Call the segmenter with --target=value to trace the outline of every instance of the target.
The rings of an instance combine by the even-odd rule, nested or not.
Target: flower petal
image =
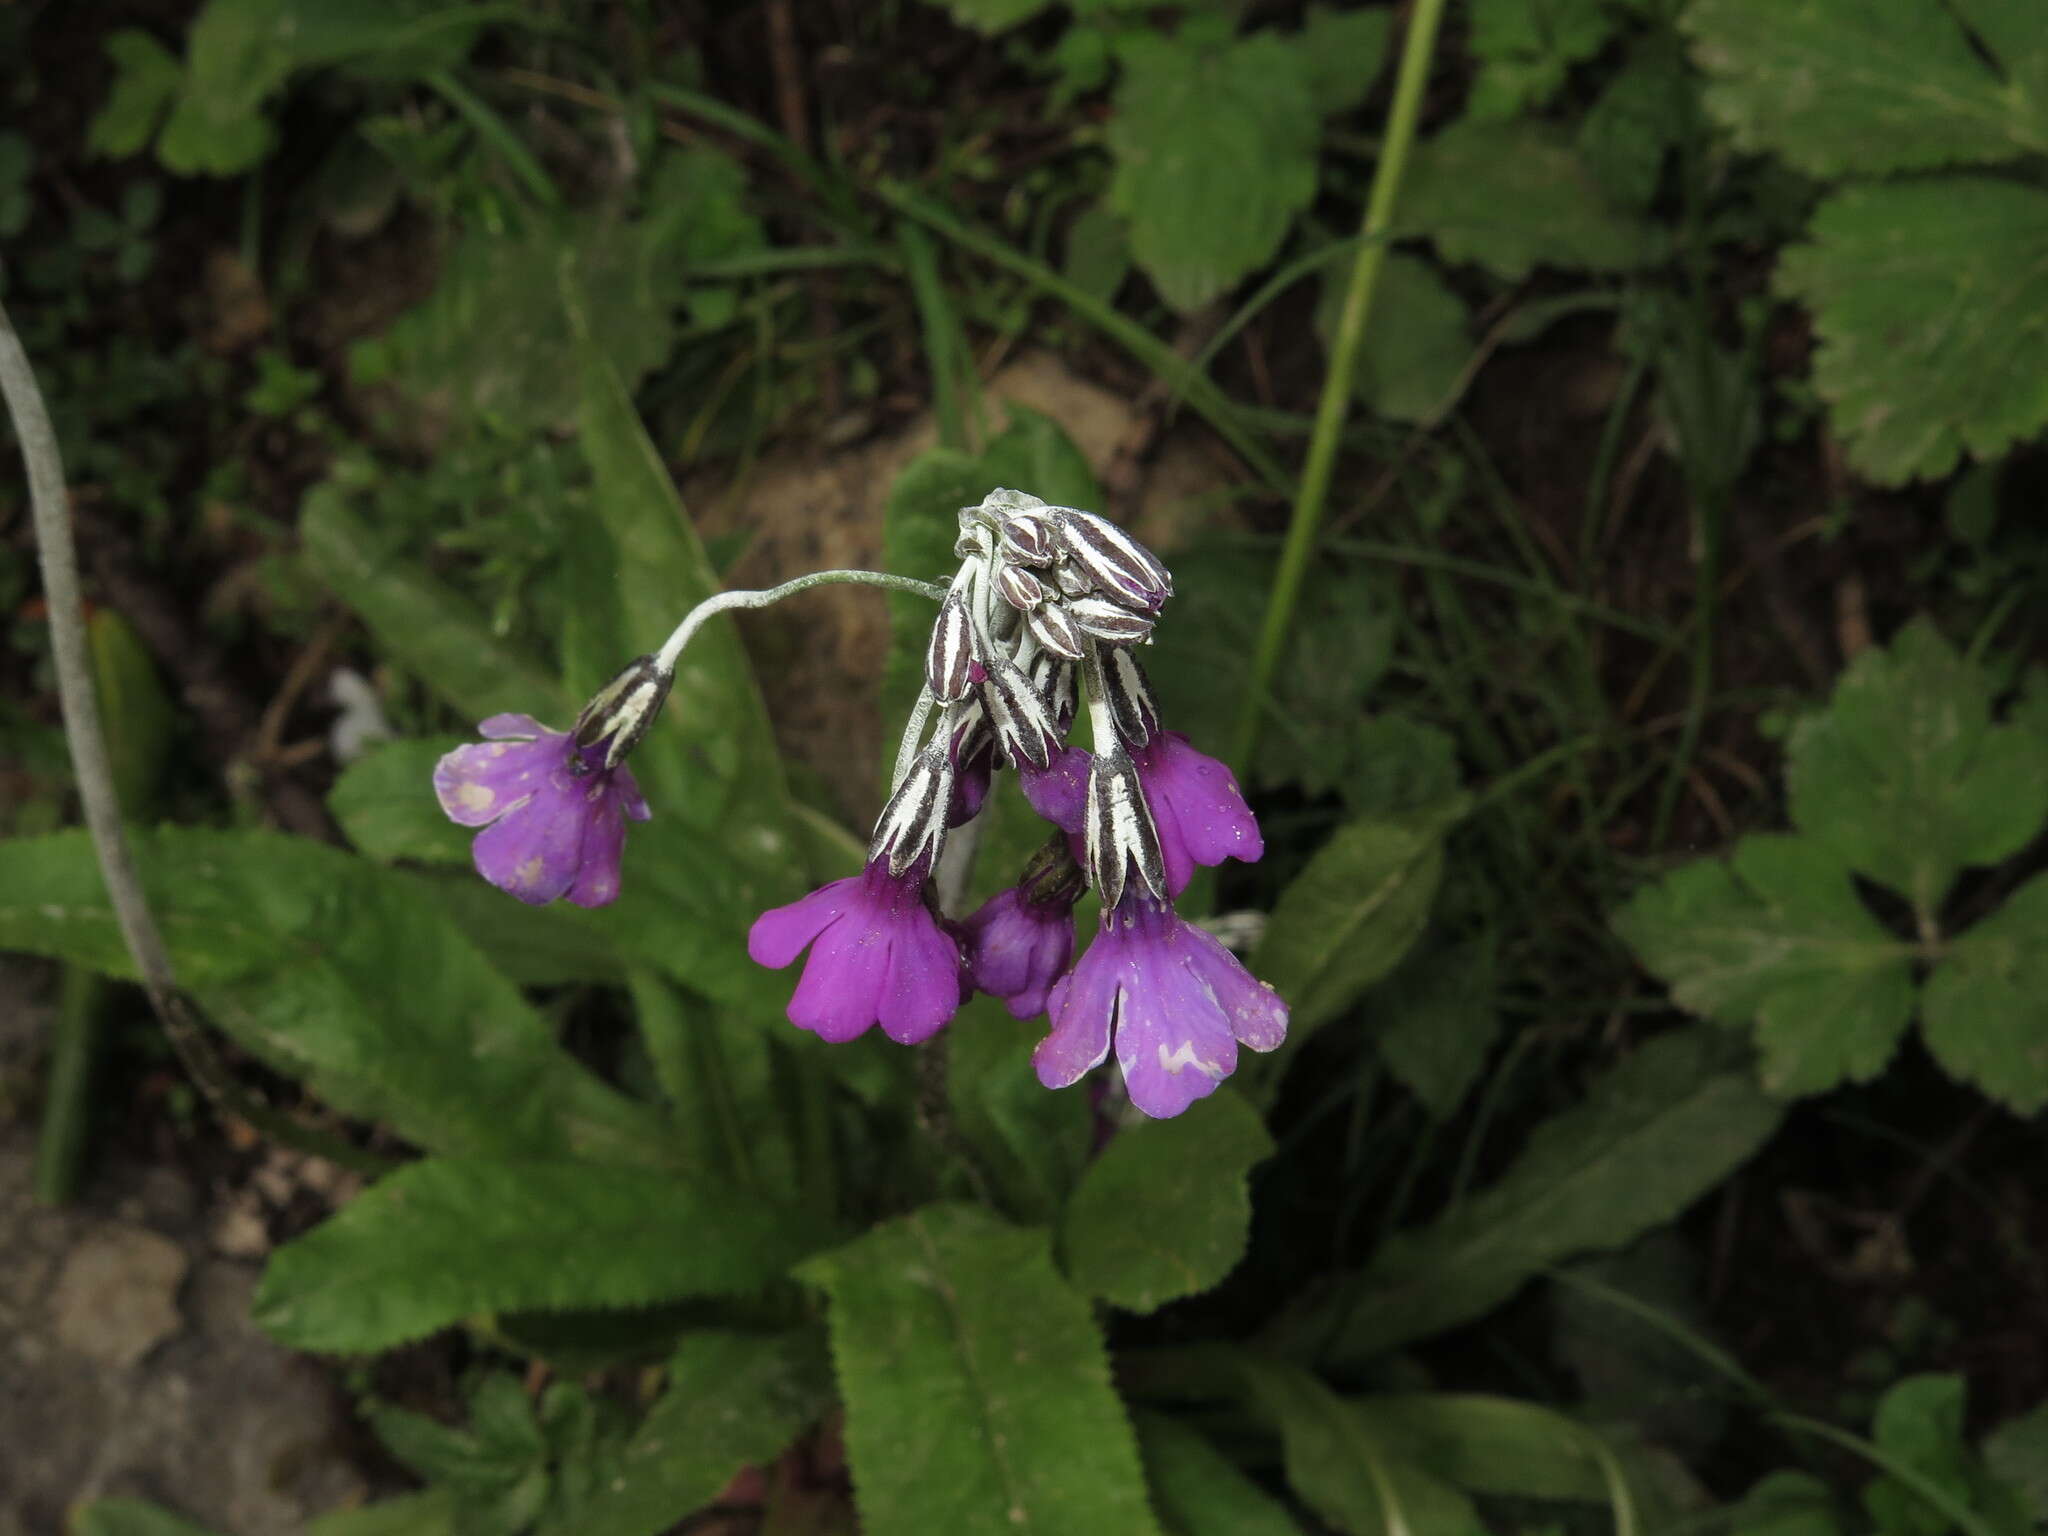
[[[817,935],[803,973],[786,1011],[789,1021],[829,1042],[840,1043],[856,1038],[876,1022],[889,966],[889,949],[871,910],[858,906]]]
[[[446,754],[436,764],[433,779],[436,795],[445,814],[459,825],[475,827],[486,825],[509,812],[546,784],[550,776],[566,760],[561,746],[566,737],[515,742],[469,743]]]
[[[1173,951],[1154,950],[1140,962],[1140,983],[1127,998],[1118,1020],[1114,1047],[1132,1103],[1149,1116],[1166,1119],[1179,1114],[1197,1099],[1208,1095],[1236,1067],[1237,1047],[1222,1009],[1187,964],[1176,933]]]
[[[961,963],[956,943],[920,905],[897,926],[890,938],[888,968],[879,993],[879,1022],[886,1035],[899,1044],[912,1045],[927,1039],[952,1018],[961,1001]]]
[[[1040,769],[1021,759],[1017,765],[1020,784],[1030,804],[1042,818],[1069,833],[1079,833],[1084,825],[1091,756],[1087,749],[1070,747],[1055,755],[1049,767]]]
[[[1031,1061],[1041,1084],[1054,1089],[1069,1086],[1108,1057],[1122,987],[1121,938],[1106,929],[1098,934],[1072,972],[1052,987],[1047,1002],[1052,1031],[1035,1047]]]
[[[629,768],[622,764],[612,771],[614,792],[618,795],[625,816],[635,821],[646,821],[651,818],[651,812]]]
[[[481,721],[478,733],[487,739],[536,738],[554,734],[529,715],[515,713],[500,713]]]
[[[1237,958],[1211,934],[1190,925],[1187,932],[1189,970],[1215,1000],[1236,1039],[1253,1050],[1264,1052],[1277,1048],[1285,1039],[1289,1015],[1288,1005],[1271,986],[1254,978]]]
[[[753,923],[747,942],[750,959],[765,967],[778,970],[790,964],[824,929],[845,914],[857,898],[862,883],[859,875],[831,882],[794,902],[765,912]]]
[[[542,905],[563,895],[579,875],[587,806],[579,795],[562,793],[552,782],[479,833],[472,850],[476,869],[489,881],[529,904]]]
[[[614,784],[592,793],[579,858],[579,872],[566,897],[573,904],[587,908],[604,906],[616,899],[620,888],[620,866],[626,831],[623,807]]]

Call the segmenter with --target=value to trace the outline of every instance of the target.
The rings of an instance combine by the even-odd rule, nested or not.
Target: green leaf
[[[144,149],[171,107],[183,81],[183,70],[177,58],[146,32],[127,27],[108,36],[103,44],[116,73],[108,96],[88,128],[86,141],[88,152],[123,159]]]
[[[1837,1536],[1840,1526],[1835,1515],[1835,1502],[1826,1484],[1809,1474],[1795,1471],[1780,1471],[1761,1478],[1729,1512],[1728,1527],[1731,1536]]]
[[[1489,934],[1455,944],[1416,952],[1373,992],[1366,1013],[1377,1022],[1376,1045],[1389,1070],[1439,1121],[1456,1112],[1482,1071],[1502,1023],[1495,1002],[1495,945]]]
[[[1390,7],[1348,11],[1317,3],[1311,6],[1298,40],[1302,61],[1318,114],[1326,117],[1348,111],[1361,104],[1377,79],[1384,64],[1394,13]]]
[[[1244,1372],[1262,1412],[1278,1426],[1284,1445],[1287,1476],[1291,1485],[1322,1518],[1349,1536],[1483,1536],[1485,1528],[1467,1497],[1414,1462],[1366,1416],[1304,1371],[1275,1362],[1248,1362]]]
[[[1937,0],[1891,0],[1880,6],[1856,0],[1697,0],[1681,14],[1698,63],[1710,78],[1705,102],[1745,149],[1774,151],[1810,174],[1881,173],[1958,164],[1996,163],[2048,148],[2048,94],[2041,91],[2041,62],[2048,49],[2033,11],[2031,29],[1979,35],[1988,48],[2024,47],[2027,51],[2004,60],[1981,53],[1949,7]],[[1994,0],[1980,7],[1986,16],[2003,8]]]
[[[1090,1162],[1096,1121],[1084,1094],[1048,1093],[1030,1066],[1031,1048],[1044,1031],[1043,1020],[1017,1021],[997,999],[979,995],[967,1003],[948,1031],[951,1040],[948,1081],[957,1126],[975,1149],[1002,1197],[1001,1209],[1023,1221],[1052,1221]],[[1014,870],[998,863],[995,880],[1014,880]],[[1021,802],[1022,796],[1004,796],[997,807]],[[981,862],[989,864],[985,841]]]
[[[1106,136],[1115,164],[1108,195],[1113,206],[1130,220],[1132,254],[1169,305],[1184,312],[1201,308],[1269,260],[1316,189],[1317,101],[1299,49],[1271,31],[1236,40],[1191,37],[1190,29],[1175,37],[1138,34],[1122,50],[1123,70]]]
[[[778,1064],[770,1030],[785,1028],[777,1015],[763,1011],[709,1007],[641,968],[629,977],[637,1025],[670,1108],[670,1120],[683,1147],[685,1166],[707,1170],[756,1190],[795,1189],[797,1181],[796,1155],[778,1085]]]
[[[1272,1153],[1272,1142],[1262,1121],[1241,1096],[1227,1089],[1181,1117],[1124,1128],[1087,1170],[1065,1209],[1060,1246],[1068,1276],[1081,1289],[1133,1312],[1146,1312],[1217,1286],[1241,1260],[1247,1242],[1250,1211],[1248,1180],[1251,1169]]]
[[[1674,35],[1661,27],[1634,40],[1623,66],[1610,77],[1580,123],[1575,144],[1587,167],[1613,202],[1631,208],[1646,208],[1655,198],[1669,151],[1684,142],[1689,131],[1689,98],[1694,86]]]
[[[2048,745],[2020,728],[1991,723],[1992,682],[1985,672],[1957,654],[1930,623],[1920,619],[1900,631],[1889,648],[1865,651],[1838,681],[1828,709],[1800,721],[1789,741],[1787,776],[1792,820],[1854,869],[1907,895],[1924,926],[1931,926],[1943,898],[1962,867],[1995,863],[2022,848],[2048,818]]]
[[[827,1291],[834,1359],[846,1408],[845,1436],[863,1528],[871,1536],[1001,1536],[1001,1532],[1062,1536],[1092,1529],[1141,1536],[1158,1531],[1147,1505],[1134,1437],[1110,1382],[1107,1359],[1085,1301],[1054,1272],[1044,1232],[1011,1227],[975,1207],[936,1204],[876,1228],[852,1244],[807,1262],[800,1276]]]
[[[1434,420],[1455,404],[1464,372],[1474,352],[1466,306],[1425,260],[1393,251],[1384,256],[1367,324],[1367,341],[1354,382],[1355,393],[1377,416],[1412,424]],[[1326,349],[1332,341],[1349,281],[1349,268],[1340,266],[1326,272],[1316,314],[1317,332]]]
[[[1625,271],[1659,261],[1667,244],[1663,231],[1645,218],[1614,208],[1563,134],[1536,122],[1484,123],[1467,119],[1454,123],[1417,147],[1399,203],[1398,234],[1429,236],[1447,262],[1472,262],[1509,281],[1521,281],[1538,265],[1605,272]]]
[[[1912,948],[1887,933],[1858,898],[1846,870],[1830,850],[1809,838],[1763,835],[1743,839],[1728,863],[1700,860],[1640,893],[1613,917],[1613,926],[1650,971],[1668,984],[1679,1006],[1728,1024],[1754,1023],[1766,1087],[1789,1096],[1819,1092],[1846,1080],[1867,1081],[1884,1068],[1913,1010]]]
[[[1986,1469],[2024,1499],[2037,1522],[2048,1522],[2048,1401],[2002,1424],[1988,1435],[1981,1446]]]
[[[539,908],[513,900],[469,871],[433,873],[399,872],[417,886],[506,979],[520,987],[621,983],[626,961],[613,926],[607,922],[613,909],[586,910],[563,902]]]
[[[1545,103],[1561,89],[1572,66],[1596,55],[1615,31],[1621,18],[1610,0],[1472,0],[1468,45],[1479,66],[1465,110],[1473,121],[1500,121]]]
[[[2037,876],[2008,898],[2000,909],[1959,936],[1928,978],[1922,1002],[1923,1030],[1930,1051],[1951,1076],[1970,1082],[2020,1115],[2031,1115],[2048,1103],[2048,964],[2048,876]]]
[[[1676,1216],[1755,1152],[1782,1119],[1782,1107],[1759,1092],[1746,1069],[1729,1064],[1727,1042],[1712,1032],[1696,1029],[1657,1037],[1591,1086],[1582,1102],[1539,1125],[1506,1175],[1423,1228],[1402,1232],[1385,1243],[1367,1268],[1331,1291],[1295,1304],[1271,1328],[1273,1342],[1335,1362],[1361,1362],[1482,1315],[1512,1295],[1530,1276],[1576,1253],[1617,1248]]]
[[[1601,1464],[1600,1441],[1592,1431],[1550,1408],[1503,1397],[1452,1393],[1407,1393],[1369,1396],[1352,1400],[1351,1411],[1385,1442],[1401,1446],[1414,1461],[1447,1482],[1472,1493],[1501,1498],[1608,1501],[1612,1491]]]
[[[360,759],[344,768],[326,803],[350,840],[364,856],[381,863],[409,860],[433,864],[468,865],[474,830],[455,825],[441,809],[433,788],[432,772],[441,757],[462,743],[460,738],[438,737],[375,743]]]
[[[171,1513],[152,1503],[135,1498],[103,1498],[83,1507],[73,1515],[68,1527],[72,1536],[214,1536],[209,1529]]]
[[[302,550],[315,575],[361,616],[376,637],[381,651],[454,707],[480,720],[498,712],[527,713],[558,729],[567,727],[576,706],[567,701],[554,679],[494,637],[484,616],[468,599],[415,568],[380,556],[372,529],[349,506],[349,489],[333,479],[308,492],[300,520]]]
[[[830,1406],[830,1379],[822,1341],[812,1332],[765,1336],[707,1330],[684,1338],[667,1365],[668,1384],[629,1442],[619,1463],[579,1513],[574,1529],[581,1536],[656,1536],[711,1501],[743,1467],[769,1462]]]
[[[607,1087],[555,1043],[551,1029],[453,927],[416,881],[310,840],[257,831],[223,832],[171,828],[133,838],[137,865],[183,985],[193,991],[214,1023],[348,1114],[384,1120],[420,1144],[462,1154],[648,1161],[664,1156],[665,1138],[652,1111]],[[135,976],[83,831],[1,844],[0,947],[50,955],[130,980]]]
[[[1154,1503],[1170,1536],[1301,1536],[1302,1527],[1278,1500],[1258,1486],[1199,1432],[1166,1415],[1140,1411],[1132,1416]]]
[[[1279,991],[1291,1007],[1288,1049],[1296,1048],[1303,1037],[1343,1011],[1365,989],[1389,974],[1421,933],[1442,874],[1442,817],[1403,822],[1359,820],[1340,828],[1281,895],[1248,968]]]
[[[959,23],[988,34],[1003,31],[1020,24],[1046,8],[1047,0],[939,0]]]
[[[305,1536],[455,1536],[453,1497],[448,1489],[432,1489],[383,1500],[357,1509],[335,1511],[314,1520],[307,1526]]]
[[[1814,385],[1829,403],[1831,424],[1858,472],[1884,485],[1947,475],[1964,452],[1988,459],[2048,424],[2048,377],[2034,364],[2048,335],[2048,193],[2019,183],[1968,175],[1849,187],[1824,200],[1812,219],[1811,242],[1786,250],[1777,273],[1779,289],[1811,306],[1819,344],[1814,363]]]
[[[262,103],[289,75],[294,61],[290,42],[291,16],[285,0],[207,0],[187,33],[185,85],[158,140],[158,156],[166,168],[181,174],[235,175],[262,160],[271,145],[270,125],[261,114]]]
[[[158,784],[171,757],[178,714],[165,689],[155,661],[131,625],[113,608],[95,610],[88,622],[88,641],[115,788],[126,819],[143,822],[155,821]]]
[[[278,1341],[298,1350],[357,1353],[394,1347],[473,1315],[510,1310],[633,1306],[685,1296],[732,1294],[758,1289],[815,1246],[819,1236],[808,1219],[735,1187],[636,1170],[567,1163],[427,1159],[388,1176],[320,1227],[274,1252],[253,1303],[255,1320]]]
[[[1959,1375],[1924,1374],[1905,1378],[1890,1388],[1879,1402],[1871,1436],[1886,1462],[1913,1472],[1966,1508],[1973,1504],[1975,1471],[1964,1435],[1965,1387]],[[1945,1514],[1932,1507],[1917,1489],[1902,1478],[1886,1476],[1874,1480],[1863,1489],[1863,1501],[1879,1530],[1889,1536],[1943,1536],[1955,1527]]]

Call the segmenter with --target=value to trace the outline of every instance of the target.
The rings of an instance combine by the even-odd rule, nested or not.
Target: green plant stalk
[[[1386,240],[1420,114],[1424,90],[1445,5],[1444,0],[1417,0],[1405,37],[1382,158],[1377,164],[1361,231],[1361,242],[1344,302],[1294,508],[1269,597],[1230,759],[1242,774],[1249,771],[1270,686],[1286,646],[1300,590],[1314,549],[1335,465],[1370,307],[1386,248]]]
[[[956,317],[948,304],[934,249],[921,227],[906,219],[898,224],[897,236],[923,335],[941,446],[964,453],[970,447],[964,398],[973,385],[973,370]]]
[[[444,98],[525,185],[540,204],[551,209],[562,207],[562,196],[538,158],[493,109],[445,70],[437,70],[424,77],[424,83]]]
[[[62,972],[58,1007],[52,1029],[50,1053],[35,1159],[34,1184],[36,1199],[51,1205],[67,1203],[76,1193],[90,1115],[91,1087],[100,1046],[100,1022],[107,991],[103,977],[73,964]]]

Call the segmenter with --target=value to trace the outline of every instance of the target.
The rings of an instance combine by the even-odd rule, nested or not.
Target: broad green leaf
[[[957,1126],[977,1151],[1007,1213],[1027,1222],[1052,1222],[1090,1161],[1096,1117],[1084,1093],[1048,1093],[1030,1065],[1031,1049],[1046,1030],[1044,1020],[1018,1021],[994,997],[978,996],[966,1003],[948,1031],[950,1042],[948,1084]],[[1014,880],[1015,871],[994,874],[992,883]],[[1020,796],[1005,796],[1002,805],[1022,804]]]
[[[1361,819],[1339,829],[1282,894],[1248,968],[1279,991],[1291,1008],[1288,1048],[1341,1012],[1367,988],[1389,974],[1421,933],[1442,873],[1442,819],[1419,817],[1409,823]]]
[[[380,864],[408,860],[425,863],[469,866],[475,830],[455,825],[441,809],[433,787],[433,770],[441,757],[463,743],[461,738],[436,737],[380,742],[344,769],[327,797],[328,808],[359,852]]]
[[[1383,259],[1366,327],[1366,341],[1353,385],[1358,396],[1374,413],[1390,420],[1417,423],[1434,420],[1456,402],[1459,385],[1474,350],[1466,306],[1424,259],[1394,252]],[[1350,277],[1350,267],[1342,265],[1327,270],[1316,316],[1318,333],[1327,348],[1333,336]]]
[[[1929,1049],[1950,1075],[1973,1084],[2020,1115],[2031,1115],[2048,1103],[2048,876],[2037,876],[2008,898],[1999,910],[1961,934],[1928,977],[1922,1002],[1923,1030]]]
[[[1311,75],[1296,47],[1270,31],[1239,39],[1197,38],[1190,29],[1174,37],[1141,33],[1122,50],[1123,70],[1106,136],[1115,163],[1109,201],[1131,221],[1131,253],[1168,303],[1182,312],[1199,309],[1268,261],[1315,192],[1318,110]]]
[[[1902,629],[1888,649],[1866,651],[1855,660],[1837,684],[1828,708],[1801,721],[1789,741],[1787,775],[1791,817],[1798,826],[1859,872],[1908,896],[1924,927],[1931,927],[1950,884],[1965,866],[1995,863],[2022,848],[2048,818],[2048,745],[2020,728],[1991,724],[1992,680],[1958,655],[1924,619]]]
[[[185,86],[158,141],[158,156],[166,168],[180,174],[234,175],[259,162],[271,144],[270,126],[261,113],[262,102],[286,80],[293,66],[288,0],[207,0],[187,33]]]
[[[710,1170],[751,1190],[795,1189],[798,1171],[785,1108],[778,1093],[777,1066],[771,1030],[787,1030],[777,1014],[708,1006],[641,968],[629,976],[636,1022],[668,1104],[687,1167]]]
[[[1133,1419],[1154,1503],[1169,1536],[1301,1536],[1302,1527],[1278,1500],[1257,1485],[1202,1434],[1170,1416],[1153,1412],[1134,1412]]]
[[[1986,1437],[1981,1449],[1986,1469],[2024,1499],[2037,1522],[2048,1522],[2048,1401],[2026,1413],[2005,1422]]]
[[[1761,835],[1743,839],[1730,862],[1699,860],[1643,891],[1613,917],[1613,926],[1651,972],[1670,985],[1674,1000],[1689,1010],[1734,1026],[1754,1022],[1765,1086],[1787,1096],[1821,1092],[1845,1080],[1866,1081],[1883,1070],[1913,1011],[1912,947],[1889,934],[1858,898],[1845,867],[1833,851],[1811,838]]]
[[[525,713],[554,729],[566,729],[576,711],[552,677],[492,635],[485,617],[468,599],[416,568],[381,556],[373,530],[350,508],[348,487],[331,479],[307,493],[300,521],[301,548],[313,572],[362,618],[378,641],[380,651],[454,707],[480,720],[498,712]]]
[[[1533,1274],[1576,1253],[1614,1249],[1672,1219],[1749,1157],[1778,1126],[1783,1108],[1758,1090],[1745,1067],[1730,1064],[1727,1042],[1713,1031],[1695,1029],[1658,1037],[1590,1086],[1583,1101],[1538,1126],[1521,1155],[1502,1178],[1425,1227],[1402,1232],[1385,1243],[1366,1270],[1288,1309],[1269,1331],[1274,1343],[1330,1361],[1359,1362],[1474,1319],[1507,1299]]]
[[[1835,1536],[1840,1529],[1834,1498],[1826,1484],[1810,1474],[1790,1470],[1773,1473],[1759,1480],[1728,1513],[1729,1536]]]
[[[559,902],[541,908],[520,903],[468,871],[400,872],[430,898],[454,925],[506,979],[521,987],[620,983],[626,964],[609,908],[588,910]]]
[[[210,1529],[171,1513],[154,1504],[136,1498],[103,1498],[83,1507],[74,1514],[68,1527],[72,1536],[214,1536]]]
[[[139,872],[183,985],[192,990],[213,1022],[348,1114],[386,1121],[419,1144],[455,1153],[644,1162],[663,1157],[665,1140],[653,1111],[611,1090],[556,1044],[548,1026],[454,928],[414,880],[310,840],[257,831],[223,832],[171,828],[133,838]],[[0,845],[0,948],[43,953],[127,979],[135,976],[83,831]]]
[[[126,27],[107,36],[104,47],[116,73],[107,98],[89,125],[86,140],[88,151],[118,159],[133,155],[148,144],[176,97],[183,80],[182,64],[149,33]]]
[[[391,1174],[315,1230],[274,1252],[253,1304],[258,1324],[288,1347],[325,1352],[370,1352],[405,1343],[471,1315],[511,1310],[633,1306],[680,1297],[740,1293],[760,1288],[816,1245],[820,1235],[808,1218],[735,1187],[636,1170],[569,1163],[428,1159]]]
[[[1961,175],[1845,188],[1823,202],[1812,219],[1811,242],[1786,250],[1778,270],[1779,289],[1811,306],[1818,343],[1813,378],[1856,470],[1886,485],[1949,474],[1964,452],[1988,459],[2048,424],[2048,377],[2035,364],[2048,332],[2048,192],[2016,182]]]
[[[1003,31],[1020,24],[1046,8],[1048,0],[939,0],[942,5],[962,24],[988,34]]]
[[[1503,1397],[1457,1393],[1403,1393],[1353,1398],[1350,1409],[1384,1442],[1401,1446],[1413,1460],[1450,1484],[1476,1494],[1503,1498],[1608,1501],[1612,1490],[1601,1464],[1599,1440],[1592,1431],[1560,1413],[1537,1404]]]
[[[1311,5],[1298,40],[1304,67],[1318,113],[1324,116],[1349,111],[1363,102],[1382,70],[1394,15],[1392,8],[1344,10],[1328,5]]]
[[[2003,61],[1980,52],[1949,6],[1938,0],[1890,0],[1877,6],[1858,0],[1697,0],[1681,13],[1698,63],[1711,79],[1705,102],[1745,149],[1774,151],[1811,174],[1878,173],[2008,160],[2048,148],[2048,94],[2040,90],[2040,62],[2048,47],[2034,10],[2032,31],[1979,36],[1990,46],[2021,45],[2027,53]],[[2006,8],[1993,0],[1979,8],[1988,15]]]
[[[1244,1372],[1260,1409],[1282,1435],[1288,1482],[1320,1516],[1348,1536],[1482,1536],[1486,1529],[1468,1498],[1418,1464],[1352,1403],[1339,1397],[1309,1373],[1277,1362],[1248,1362]]]
[[[1572,67],[1598,53],[1620,24],[1619,8],[1609,0],[1472,0],[1468,46],[1479,67],[1466,105],[1466,115],[1474,121],[1499,121],[1545,103],[1561,89]]]
[[[1926,1374],[1903,1378],[1880,1398],[1871,1434],[1885,1464],[1895,1465],[1967,1507],[1974,1503],[1975,1468],[1964,1434],[1965,1387],[1960,1375]],[[1946,1515],[1930,1505],[1922,1493],[1903,1477],[1881,1476],[1864,1487],[1862,1499],[1878,1530],[1889,1536],[1943,1536],[1955,1527]]]
[[[1011,1227],[976,1207],[937,1204],[876,1228],[846,1247],[810,1260],[799,1275],[828,1293],[833,1354],[846,1411],[845,1437],[864,1531],[873,1536],[1061,1535],[1098,1530],[1138,1536],[1156,1533],[1132,1432],[1110,1382],[1106,1354],[1085,1302],[1053,1269],[1044,1231]]]
[[[1226,1089],[1181,1117],[1124,1128],[1088,1168],[1064,1212],[1059,1241],[1067,1273],[1077,1288],[1141,1314],[1220,1284],[1246,1250],[1250,1214],[1249,1171],[1272,1152],[1272,1141],[1259,1117],[1239,1094]]]
[[[1582,160],[1613,202],[1626,207],[1647,207],[1656,196],[1667,155],[1691,133],[1689,96],[1694,88],[1677,42],[1670,31],[1660,28],[1635,39],[1621,68],[1612,75],[1581,121],[1575,140]]]
[[[387,1499],[356,1509],[334,1511],[313,1520],[306,1528],[305,1536],[455,1536],[455,1517],[451,1490],[432,1489]]]
[[[1628,271],[1661,260],[1666,242],[1662,231],[1648,220],[1613,207],[1566,137],[1530,119],[1491,124],[1461,119],[1417,147],[1399,203],[1398,234],[1429,236],[1447,262],[1472,262],[1509,281],[1521,281],[1538,265],[1606,272]]]
[[[1502,1023],[1494,997],[1495,975],[1494,941],[1484,935],[1451,946],[1416,951],[1370,995],[1365,1011],[1376,1024],[1376,1047],[1389,1069],[1439,1121],[1456,1112],[1482,1071]]]
[[[580,1536],[657,1536],[714,1499],[742,1467],[769,1462],[831,1404],[830,1379],[822,1341],[811,1333],[765,1336],[707,1330],[685,1337],[667,1364],[668,1385],[633,1435],[613,1473],[579,1511],[573,1530]]]

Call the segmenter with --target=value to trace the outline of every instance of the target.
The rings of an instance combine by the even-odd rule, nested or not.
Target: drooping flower
[[[1018,770],[1019,783],[1028,802],[1040,817],[1068,833],[1078,834],[1083,830],[1091,754],[1084,748],[1068,747],[1053,755],[1048,768],[1038,768],[1029,764],[1020,764]]]
[[[543,904],[564,896],[574,904],[592,908],[610,903],[618,894],[626,818],[645,821],[651,815],[630,770],[621,763],[605,767],[608,742],[602,738],[580,747],[573,733],[551,731],[526,714],[500,714],[483,721],[479,728],[486,741],[464,745],[441,757],[433,775],[437,796],[445,813],[459,825],[482,828],[473,845],[474,864],[482,877],[529,904]]]
[[[1132,884],[1122,900],[1104,914],[1103,927],[1070,974],[1053,986],[1048,1000],[1052,1030],[1033,1052],[1033,1066],[1047,1088],[1068,1087],[1114,1051],[1132,1103],[1157,1119],[1178,1115],[1235,1069],[1239,1044],[1261,1052],[1274,1049],[1284,1040],[1288,1009],[1272,988],[1256,981],[1220,942]]]
[[[1263,841],[1255,819],[1234,776],[1224,763],[1193,748],[1183,733],[1160,730],[1132,754],[1158,833],[1170,894],[1176,896],[1188,886],[1195,865],[1217,866],[1228,857],[1255,863],[1263,854]]]
[[[763,913],[752,926],[747,947],[754,962],[776,970],[787,966],[808,947],[811,952],[786,1012],[791,1022],[830,1042],[850,1041],[877,1023],[891,1039],[908,1046],[929,1038],[953,1016],[961,1000],[962,963],[956,941],[942,929],[923,899],[928,869],[923,861],[893,875],[886,856],[872,860],[861,874],[834,881],[795,902]]]
[[[1030,1019],[1045,1011],[1048,991],[1068,967],[1073,951],[1073,909],[1085,885],[1062,834],[1040,851],[1016,886],[997,893],[959,924],[969,975],[976,989],[1004,1000],[1015,1018]]]

